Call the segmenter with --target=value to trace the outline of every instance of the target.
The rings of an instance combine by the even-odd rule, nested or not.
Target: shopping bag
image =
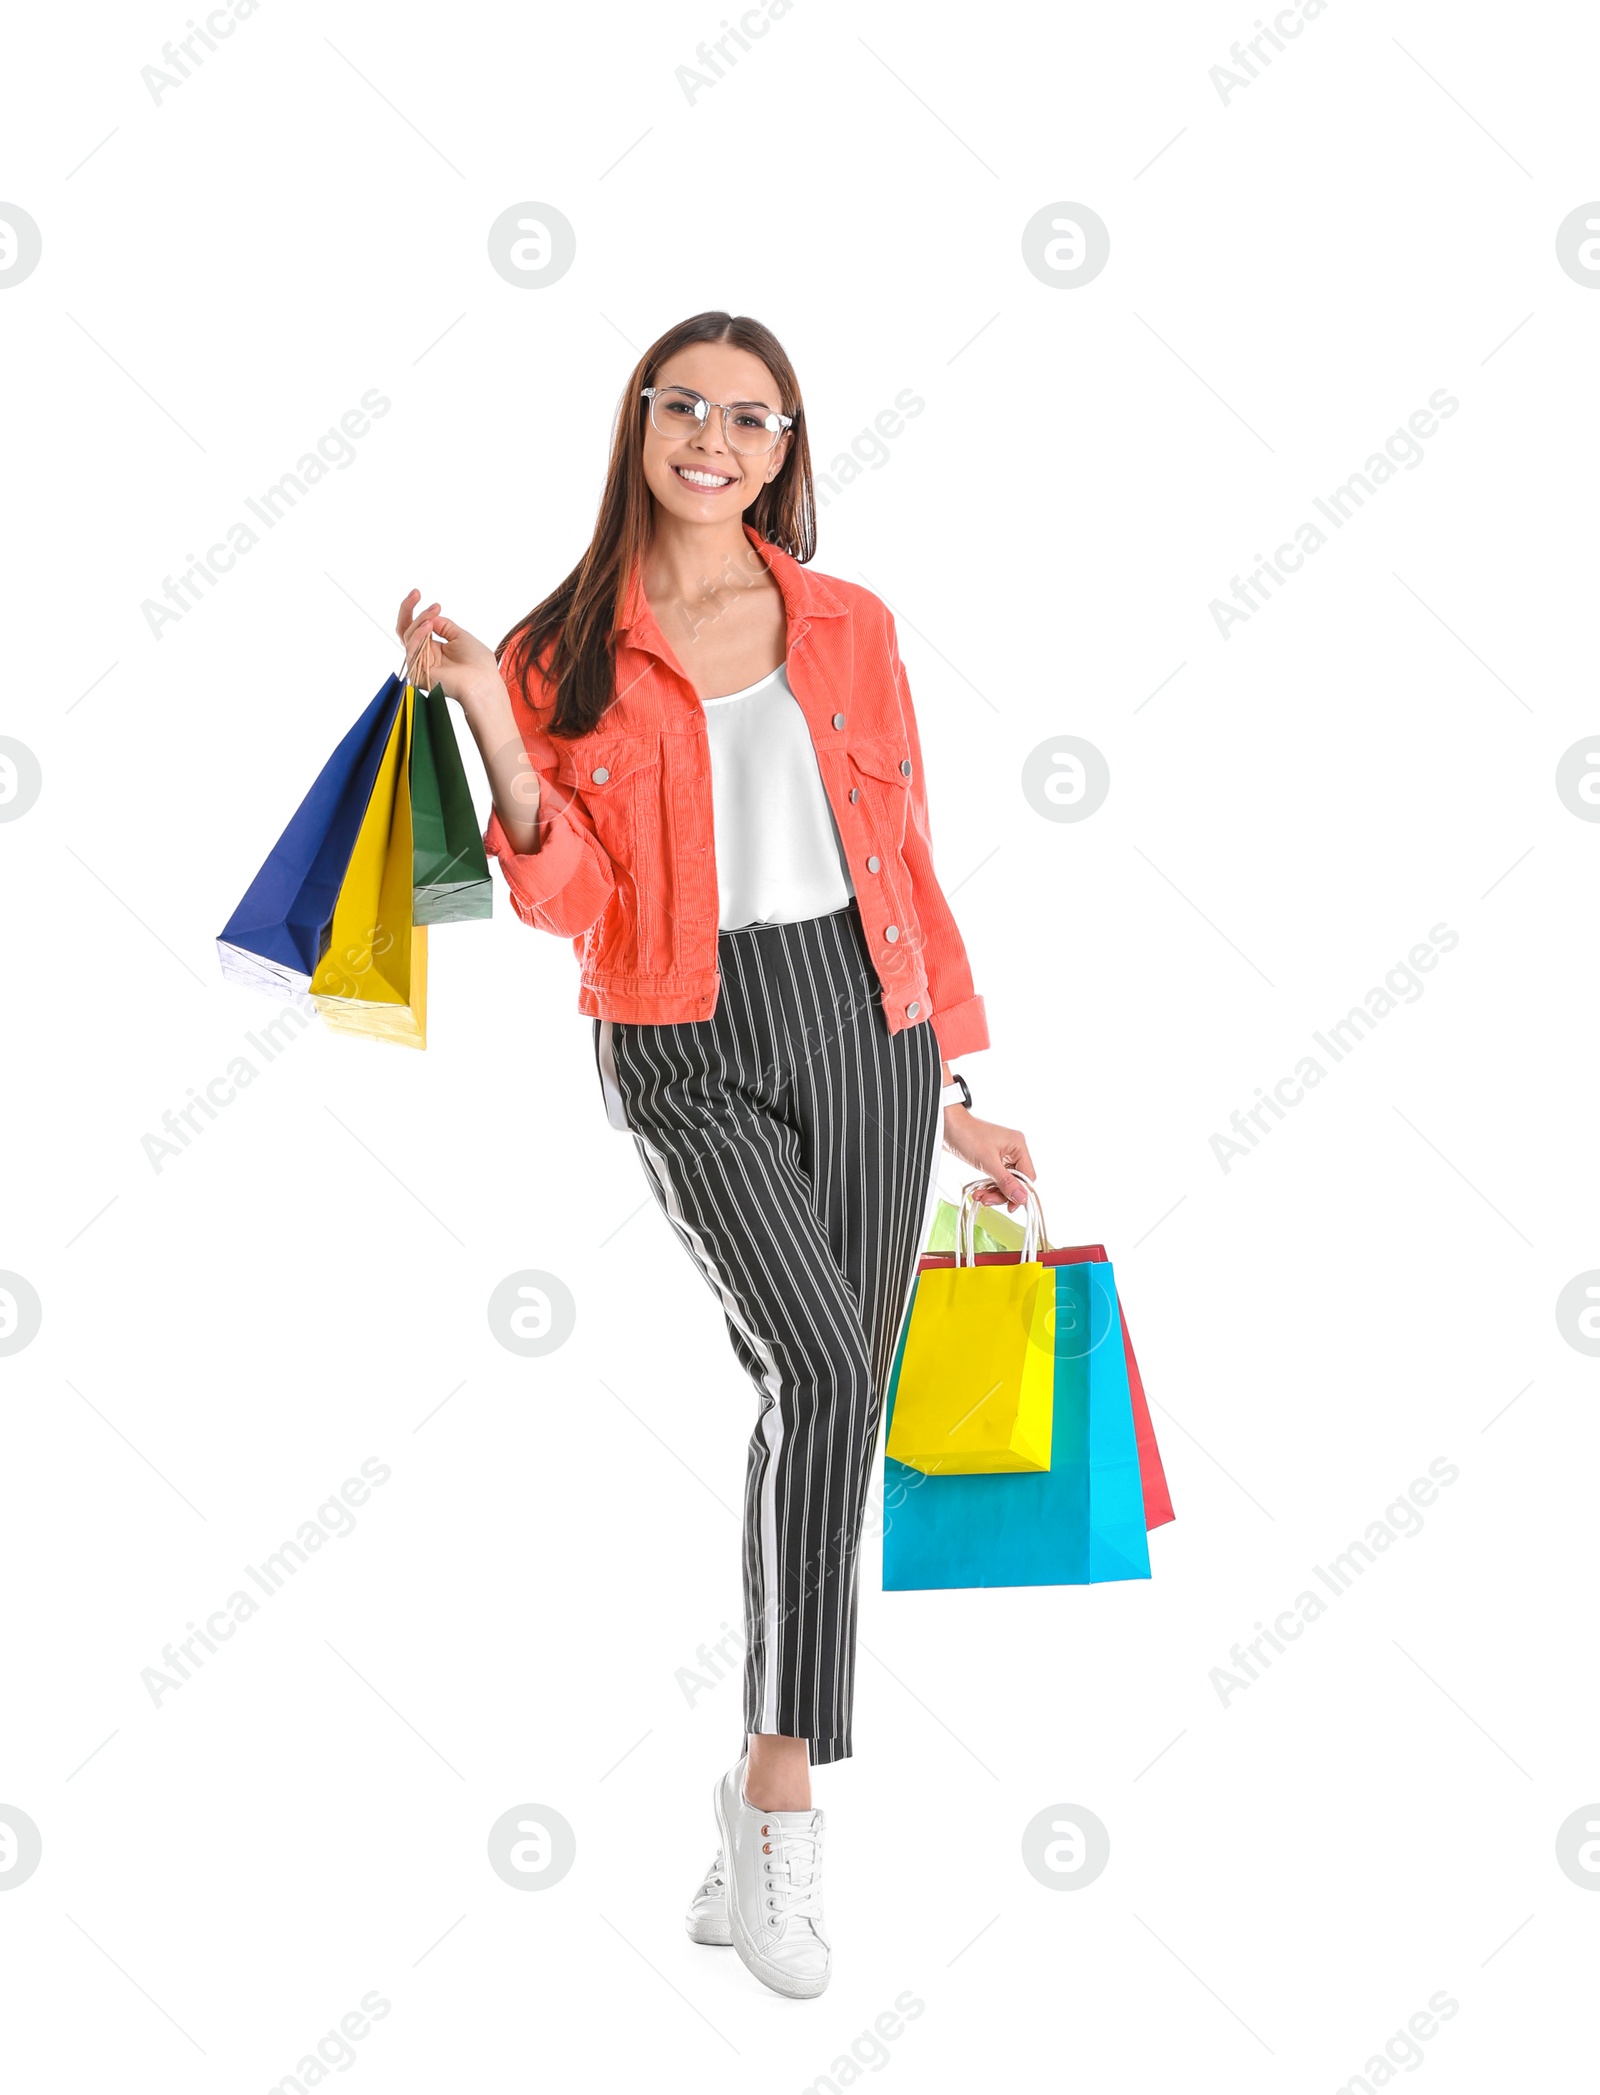
[[[432,925],[490,918],[492,911],[492,887],[483,840],[475,814],[444,691],[437,684],[426,693],[415,689],[411,765],[411,793],[414,857],[413,917],[416,925]]]
[[[402,699],[403,685],[391,675],[333,752],[216,941],[224,978],[280,996],[306,992],[327,946],[335,905]]]
[[[1140,1371],[1127,1327],[1126,1312],[1118,1297],[1118,1325],[1127,1374],[1138,1449],[1147,1530],[1172,1522],[1175,1516]],[[1042,1255],[1046,1263],[1106,1263],[1108,1257],[1102,1244],[1048,1251]]]
[[[931,1476],[992,1475],[1050,1469],[1054,1381],[1054,1278],[1036,1258],[1035,1208],[1030,1204],[1028,1233],[1018,1255],[991,1265],[955,1264],[921,1275],[901,1340],[896,1375],[896,1402],[887,1438],[887,1453],[902,1464]]]
[[[954,1268],[922,1277],[901,1355],[897,1405],[887,1447],[895,1459],[929,1475],[994,1474],[1050,1468],[1054,1369],[1050,1347],[1054,1289],[1041,1264],[1014,1264],[989,1268]]]
[[[889,1591],[1097,1583],[1150,1577],[1138,1453],[1113,1270],[1107,1262],[1049,1266],[1055,1289],[1054,1402],[1051,1466],[1047,1472],[932,1477],[884,1457],[883,1586]],[[891,1432],[897,1392],[892,1378],[889,1399]]]
[[[1119,1305],[1119,1322],[1137,1438],[1147,1530],[1171,1522],[1175,1516],[1140,1371],[1128,1329],[1125,1310]],[[919,1272],[952,1267],[957,1210],[953,1203],[939,1200],[925,1253],[919,1263]],[[994,1209],[979,1207],[975,1231],[980,1266],[990,1261],[983,1241],[986,1234],[1001,1241],[1010,1233],[1001,1255],[1014,1254],[1023,1239],[1022,1224]],[[1103,1244],[1048,1250],[1040,1254],[1045,1264],[1106,1263]]]
[[[415,720],[414,690],[406,685],[333,913],[328,947],[310,985],[312,1000],[330,1028],[424,1048],[426,1019],[427,930],[414,925],[412,904],[414,864],[410,787],[410,754]]]

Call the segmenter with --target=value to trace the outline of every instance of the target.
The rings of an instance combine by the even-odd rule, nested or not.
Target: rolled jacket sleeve
[[[953,1007],[942,1007],[936,1001],[932,1022],[942,1059],[948,1062],[986,1048],[990,1045],[984,1002],[981,996],[975,996]]]
[[[886,611],[889,651],[911,757],[910,816],[902,854],[911,877],[917,920],[923,940],[924,966],[933,1007],[931,1017],[942,1058],[946,1061],[990,1047],[984,999],[976,994],[964,943],[934,870],[926,780],[918,730],[908,677],[900,658],[893,616]]]
[[[524,697],[510,649],[499,666],[510,695],[513,714],[540,787],[540,810],[535,832],[536,848],[528,852],[515,852],[494,809],[484,834],[485,850],[499,861],[515,912],[525,923],[560,936],[578,938],[601,916],[616,887],[613,865],[579,800],[559,779],[557,747],[541,726],[553,709],[533,709]]]

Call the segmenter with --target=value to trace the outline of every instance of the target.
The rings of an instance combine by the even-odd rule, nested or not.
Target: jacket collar
[[[814,574],[746,522],[742,528],[778,584],[784,600],[787,623],[793,629],[817,617],[848,616],[848,606],[819,575]],[[617,630],[619,642],[648,650],[677,666],[643,590],[639,563],[636,558],[623,599],[623,613]]]

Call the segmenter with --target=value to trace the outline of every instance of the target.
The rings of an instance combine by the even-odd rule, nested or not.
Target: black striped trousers
[[[719,997],[711,1018],[677,1025],[594,1021],[597,1064],[611,1063],[623,1110],[657,1200],[722,1305],[735,1354],[758,1393],[744,1500],[745,1730],[807,1738],[813,1765],[850,1755],[860,1537],[884,1394],[926,1218],[939,1125],[940,1053],[928,1020],[889,1035],[856,902],[826,916],[719,933]]]

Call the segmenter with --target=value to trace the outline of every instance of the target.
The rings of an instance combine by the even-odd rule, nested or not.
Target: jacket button
[[[836,713],[832,719],[832,725],[837,730],[842,730],[845,726],[845,716],[841,713]]]
[[[884,935],[887,941],[893,942],[898,940],[900,933],[898,926],[891,924],[885,928]]]
[[[877,855],[867,857],[866,865],[868,871],[875,874],[879,872],[881,867],[881,861]]]
[[[919,1016],[921,1007],[919,1001],[913,1001],[907,1005],[907,1016],[914,1019]]]
[[[853,786],[848,797],[852,803],[858,802],[860,797],[860,789]]]
[[[591,777],[594,783],[603,784],[609,780],[610,773],[607,767],[600,767],[592,771]]]
[[[899,767],[903,775],[910,776],[912,771],[912,762],[908,759],[901,760],[900,767]]]

